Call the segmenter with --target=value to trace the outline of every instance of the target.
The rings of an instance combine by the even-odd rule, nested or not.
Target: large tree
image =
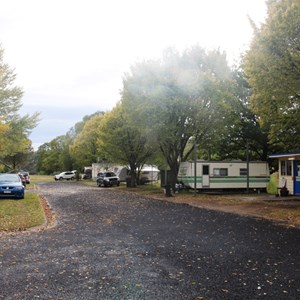
[[[15,116],[21,106],[21,98],[23,94],[22,90],[18,87],[14,86],[14,82],[16,77],[13,70],[6,64],[3,61],[3,57],[4,51],[0,46],[0,156],[1,158],[6,154],[7,150],[7,138],[5,134],[9,127],[9,123]]]
[[[213,157],[219,160],[230,159],[239,159],[246,160],[247,152],[250,153],[250,159],[261,160],[267,160],[270,149],[268,134],[268,128],[262,127],[259,123],[256,115],[249,109],[249,101],[251,94],[251,90],[241,69],[237,68],[232,70],[233,85],[231,85],[232,91],[232,98],[228,99],[226,105],[223,106],[224,126],[218,130],[217,138],[213,139],[214,143],[211,148],[210,153]]]
[[[101,157],[113,162],[127,165],[130,169],[131,181],[130,185],[135,186],[137,181],[139,172],[145,163],[153,156],[155,152],[151,146],[147,142],[147,140],[142,131],[137,124],[133,122],[125,107],[119,102],[112,111],[105,114],[99,128],[99,138],[98,143],[100,152],[102,156]]]
[[[16,76],[13,69],[3,62],[3,50],[0,46],[0,159],[3,165],[15,170],[25,164],[28,155],[31,151],[31,142],[28,137],[31,131],[37,124],[39,115],[37,112],[31,116],[29,114],[22,117],[19,114],[19,110],[22,105],[21,101],[23,93],[21,88],[14,85],[14,83]]]
[[[194,47],[181,53],[169,48],[161,60],[141,62],[133,66],[130,73],[125,76],[123,82],[122,103],[131,114],[131,117],[143,131],[149,142],[156,146],[161,152],[170,170],[169,184],[174,185],[176,181],[180,162],[186,160],[192,151],[192,147],[187,148],[188,143],[192,140],[198,144],[205,145],[206,141],[212,138],[223,124],[223,118],[220,110],[227,98],[232,96],[228,87],[232,84],[225,54],[218,51],[206,51],[199,47]]]
[[[103,117],[103,113],[93,115],[94,116],[89,119],[85,121],[81,131],[75,137],[70,145],[70,153],[75,163],[76,168],[83,169],[84,166],[89,166],[93,163],[97,162],[98,157],[99,157],[97,141],[99,137],[99,128]]]
[[[69,146],[71,141],[71,137],[67,134],[68,135],[62,135],[57,137],[48,143],[45,143],[39,147],[36,153],[36,157],[37,171],[43,174],[51,174],[63,171],[73,170],[73,162],[69,153]]]
[[[262,124],[270,129],[269,136],[272,143],[279,146],[283,150],[289,150],[291,151],[300,149],[300,141],[299,137],[300,131],[300,25],[300,4],[299,0],[267,0],[268,11],[268,15],[265,23],[259,28],[255,28],[255,34],[249,50],[245,55],[244,60],[244,69],[248,79],[249,83],[252,88],[251,107],[258,116]]]
[[[3,151],[1,156],[3,161],[8,165],[9,165],[11,169],[16,170],[20,169],[27,164],[28,158],[32,151],[31,141],[28,137],[29,131],[32,128],[36,125],[36,120],[33,119],[33,117],[26,116],[24,117],[16,117],[8,123],[9,125],[7,131],[3,134],[3,138],[5,141],[5,150]]]

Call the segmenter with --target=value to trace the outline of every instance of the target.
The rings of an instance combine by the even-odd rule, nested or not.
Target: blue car
[[[11,174],[4,173],[0,174],[0,197],[10,198],[23,199],[24,199],[25,188],[20,178],[17,174]]]

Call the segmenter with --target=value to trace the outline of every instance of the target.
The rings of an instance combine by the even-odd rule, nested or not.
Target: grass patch
[[[269,211],[264,215],[267,217],[277,220],[283,220],[291,222],[295,224],[300,224],[300,208],[299,206],[295,207],[284,207],[280,205],[276,206],[276,205],[271,206],[273,207],[269,207]]]
[[[86,179],[84,180],[83,180],[78,181],[87,185],[93,186],[97,186],[97,185],[96,181],[94,181],[90,179]]]
[[[36,188],[35,184],[41,182],[52,182],[54,181],[53,176],[49,175],[30,175],[30,179],[31,183],[30,184],[26,184],[26,190],[30,190],[34,190]],[[26,193],[26,191],[25,190],[25,195]]]
[[[141,194],[146,195],[163,195],[164,191],[159,182],[158,183],[154,182],[153,183],[141,185],[139,185],[135,187],[127,187],[126,183],[121,183],[118,189],[123,189],[123,190]]]
[[[33,183],[34,184],[40,182],[53,182],[55,181],[53,176],[49,175],[30,175],[31,182],[32,183],[27,186],[29,186]]]
[[[38,195],[33,193],[28,193],[27,195],[25,191],[25,200],[4,199],[0,199],[0,231],[20,230],[41,225],[45,222],[44,212]]]

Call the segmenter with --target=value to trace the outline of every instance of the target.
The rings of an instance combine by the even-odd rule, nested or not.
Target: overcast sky
[[[22,114],[40,112],[41,120],[30,136],[35,149],[42,144],[50,141],[56,137],[65,133],[86,115],[99,111],[110,111],[120,99],[119,93],[122,88],[122,77],[134,63],[143,59],[159,58],[166,47],[174,47],[180,51],[195,45],[199,45],[207,49],[217,48],[226,51],[230,63],[236,62],[248,46],[252,36],[252,30],[247,17],[249,15],[257,25],[264,21],[266,14],[265,0],[101,0],[0,0],[0,42],[5,51],[4,61],[14,68],[17,75],[16,84],[24,89]]]

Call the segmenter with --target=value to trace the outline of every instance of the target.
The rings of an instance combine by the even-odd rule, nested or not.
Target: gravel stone
[[[47,201],[56,216],[56,225],[45,230],[23,232],[0,236],[0,299],[61,299],[65,300],[84,299],[233,299],[300,299],[300,253],[299,249],[300,229],[277,226],[267,221],[162,201],[123,192],[117,188],[100,188],[75,182],[55,182],[39,184],[38,191]]]

